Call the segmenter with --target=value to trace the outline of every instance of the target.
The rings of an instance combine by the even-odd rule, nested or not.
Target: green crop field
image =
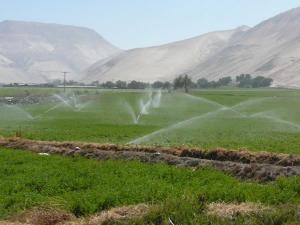
[[[300,91],[283,89],[240,89],[192,91],[188,94],[177,92],[160,94],[154,91],[150,97],[151,91],[110,91],[91,89],[68,90],[67,94],[63,94],[61,89],[15,88],[1,88],[0,96],[28,96],[32,98],[38,95],[38,103],[34,104],[22,103],[11,105],[0,103],[0,135],[7,136],[14,136],[17,130],[21,130],[22,136],[26,138],[43,140],[99,142],[104,143],[123,143],[166,145],[185,145],[206,148],[222,147],[227,148],[272,151],[276,152],[299,153],[300,141]],[[153,101],[148,104],[151,97]]]
[[[152,91],[87,89],[68,89],[64,94],[62,89],[48,88],[0,88],[0,136],[7,137],[20,136],[24,138],[36,140],[65,141],[172,146],[188,146],[208,149],[220,147],[227,149],[247,149],[251,151],[268,151],[272,152],[300,154],[300,90],[278,89],[220,89],[191,91],[187,94],[179,91],[170,93],[157,90]],[[90,215],[110,208],[145,203],[151,206],[151,210],[145,216],[127,221],[126,224],[170,224],[167,219],[171,218],[178,224],[270,224],[299,224],[300,184],[300,177],[280,178],[268,183],[260,183],[253,181],[239,180],[229,175],[211,168],[194,170],[159,164],[147,164],[135,161],[99,161],[77,157],[68,157],[52,155],[44,156],[24,151],[0,148],[0,220],[34,207],[43,208],[58,208],[80,217]],[[237,203],[250,202],[262,205],[268,209],[247,215],[239,215],[233,219],[214,216],[207,213],[207,207],[213,202]]]
[[[207,203],[216,201],[233,202],[243,202],[248,201],[267,204],[272,207],[278,207],[284,204],[289,213],[285,210],[280,213],[279,221],[294,221],[298,216],[293,214],[294,206],[300,203],[300,178],[282,178],[274,183],[266,184],[259,184],[252,182],[243,182],[217,171],[208,168],[195,171],[163,165],[149,165],[138,162],[114,161],[96,161],[77,157],[73,158],[58,156],[42,156],[27,152],[12,150],[0,149],[0,218],[4,218],[19,211],[36,206],[58,207],[79,216],[93,213],[116,206],[141,203],[158,204],[163,203],[159,217],[163,213],[169,213],[179,216],[175,213],[188,214],[175,220],[183,222],[179,224],[192,224],[202,218],[198,215],[202,203],[197,200],[200,196]],[[262,218],[257,217],[257,221],[268,221],[268,217]],[[273,218],[269,224],[277,224],[277,219]],[[181,207],[176,207],[172,204],[181,205]]]

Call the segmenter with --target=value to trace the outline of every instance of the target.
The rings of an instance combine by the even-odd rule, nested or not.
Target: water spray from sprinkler
[[[133,108],[129,103],[125,101],[124,104],[124,106],[128,112],[131,116],[134,124],[138,124],[143,115],[147,115],[150,114],[151,109],[154,108],[159,108],[161,104],[162,93],[161,90],[159,90],[155,92],[151,89],[148,89],[147,98],[146,100],[142,98],[140,99],[139,100],[138,111],[137,115],[134,111]]]

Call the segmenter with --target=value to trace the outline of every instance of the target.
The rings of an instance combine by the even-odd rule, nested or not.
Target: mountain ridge
[[[195,80],[201,78],[205,78],[209,80],[214,80],[224,76],[230,76],[234,77],[243,73],[249,73],[255,75],[262,75],[274,79],[274,86],[300,86],[300,78],[298,75],[300,72],[300,30],[298,29],[300,25],[300,7],[282,13],[266,20],[251,28],[246,28],[240,32],[237,32],[220,45],[220,42],[210,43],[210,47],[217,47],[209,56],[195,63],[187,63],[182,67],[178,67],[179,60],[170,60],[168,65],[161,61],[150,61],[149,57],[153,48],[151,47],[136,51],[136,56],[132,56],[133,53],[126,51],[121,53],[123,57],[117,55],[106,61],[97,62],[85,71],[82,80],[96,80],[103,81],[115,79],[128,80],[134,79],[144,81],[153,81],[157,79],[167,80],[171,80],[182,73],[188,73]],[[192,48],[186,47],[178,53],[170,52],[166,57],[172,59],[176,54],[181,56],[181,60],[193,60],[203,53],[207,47],[207,43],[202,43],[203,47],[198,54],[194,54]],[[166,46],[171,46],[177,43],[187,43],[186,40],[155,47],[158,51]],[[157,71],[162,71],[160,76],[156,76]],[[170,71],[169,67],[176,68]],[[201,37],[212,33],[201,35]],[[187,52],[183,50],[189,49]],[[128,61],[135,58],[134,60]]]
[[[97,79],[99,73],[103,75],[99,81],[104,81],[113,79],[116,80],[120,79],[129,81],[130,80],[140,80],[152,82],[158,79],[161,80],[167,80],[171,79],[174,73],[182,73],[192,68],[207,57],[224,46],[224,45],[231,37],[239,32],[244,32],[240,28],[232,30],[212,32],[195,37],[167,44],[144,48],[138,48],[125,51],[108,59],[100,61],[93,65],[85,71],[82,80],[89,82]],[[145,80],[144,77],[140,77],[140,74],[148,75]],[[135,69],[127,72],[127,67]],[[118,66],[121,67],[114,71],[114,66]],[[161,65],[156,67],[155,64]]]
[[[61,73],[52,74],[48,71],[71,71],[69,79],[79,80],[88,83],[94,81],[109,81],[123,80],[127,81],[136,80],[150,82],[158,80],[169,81],[183,73],[187,73],[195,80],[202,78],[214,80],[224,76],[236,76],[243,73],[266,76],[274,79],[274,86],[300,86],[300,31],[300,7],[279,14],[260,23],[253,27],[242,26],[231,30],[210,32],[202,35],[166,44],[149,47],[130,49],[124,51],[114,46],[93,30],[85,27],[63,25],[52,23],[47,23],[7,20],[0,23],[0,79],[0,83],[15,82],[45,82],[55,79],[61,79]]]
[[[60,78],[62,74],[56,73],[48,73],[48,71],[70,71],[70,78],[76,79],[82,70],[88,67],[95,62],[101,59],[108,57],[122,50],[112,45],[96,32],[91,29],[73,26],[33,22],[15,21],[7,20],[0,23],[0,71],[2,75],[0,78],[0,83],[15,82],[47,82],[48,80]]]
[[[233,43],[231,43],[218,54],[209,59],[205,62],[197,66],[191,73],[193,78],[208,77],[215,79],[220,78],[223,74],[234,76],[243,73],[248,73],[256,75],[262,75],[274,79],[274,86],[300,86],[300,79],[297,75],[300,71],[300,65],[296,65],[300,59],[300,32],[298,28],[300,24],[300,8],[296,8],[289,11],[285,12],[266,20],[244,33],[243,37]]]

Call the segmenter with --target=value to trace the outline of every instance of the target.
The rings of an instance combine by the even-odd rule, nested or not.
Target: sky
[[[300,0],[0,0],[0,21],[7,20],[16,20],[54,23],[87,27],[95,30],[107,40],[113,44],[123,49],[127,49],[157,45],[185,39],[213,31],[231,29],[243,25],[253,26],[275,15],[293,8],[300,6]]]

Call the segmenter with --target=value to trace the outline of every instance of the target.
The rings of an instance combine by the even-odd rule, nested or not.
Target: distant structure
[[[63,78],[64,92],[66,91],[66,75],[71,72],[65,71],[60,72],[63,73],[64,78]]]

